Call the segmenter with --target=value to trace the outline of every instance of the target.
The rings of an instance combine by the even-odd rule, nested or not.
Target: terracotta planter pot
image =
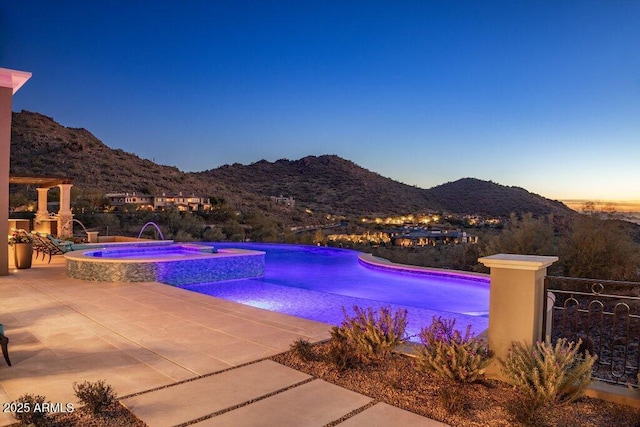
[[[25,269],[30,268],[32,264],[33,248],[32,243],[16,243],[14,247],[15,263],[16,268],[21,269]]]

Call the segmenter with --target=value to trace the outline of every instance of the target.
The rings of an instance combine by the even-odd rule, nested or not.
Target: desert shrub
[[[384,358],[399,345],[406,341],[407,337],[405,333],[407,321],[407,312],[404,308],[392,313],[391,307],[380,307],[378,314],[372,307],[365,309],[354,306],[355,316],[351,318],[343,307],[345,318],[341,326],[332,328],[331,334],[334,339],[342,339],[351,344],[363,361],[379,359]]]
[[[591,370],[597,357],[586,352],[583,359],[578,354],[581,342],[569,342],[565,339],[559,339],[555,345],[538,342],[532,347],[521,343],[514,343],[505,361],[501,361],[503,371],[509,382],[518,388],[534,402],[539,405],[552,404],[565,404],[573,401],[580,397],[591,381]]]
[[[92,382],[86,381],[80,384],[76,383],[73,384],[75,395],[79,400],[83,404],[88,408],[91,413],[98,415],[104,412],[108,408],[116,402],[117,396],[113,389],[110,385],[106,384],[104,380],[100,380],[96,382]]]
[[[498,253],[507,253],[529,255],[549,255],[556,254],[557,250],[555,242],[554,226],[552,217],[540,218],[534,218],[532,213],[524,214],[520,218],[515,214],[511,214],[507,227],[502,233],[490,239],[483,253],[490,255]]]
[[[471,332],[471,326],[468,326],[464,335],[454,329],[455,319],[448,320],[433,316],[432,324],[428,327],[420,330],[419,337],[423,345],[419,349],[416,359],[418,370],[430,372],[439,377],[462,382],[474,382],[483,374],[493,355],[486,345],[484,341],[477,338]]]
[[[325,356],[325,361],[335,366],[340,371],[356,367],[360,361],[359,355],[355,348],[343,337],[336,335],[330,341]],[[336,328],[335,326],[332,330],[332,334]]]
[[[290,350],[304,361],[311,361],[315,360],[315,356],[312,344],[308,341],[304,339],[299,338],[290,345]]]
[[[524,399],[520,398],[514,398],[507,402],[506,407],[507,411],[520,423],[525,426],[544,426],[548,424],[545,419],[545,415],[547,411],[543,409],[539,403],[529,397],[525,397]]]
[[[176,234],[174,236],[174,240],[177,242],[191,242],[196,241],[196,240],[193,235],[188,232],[189,231],[182,230],[178,230]]]
[[[469,400],[461,389],[453,384],[449,387],[445,386],[439,388],[437,397],[439,402],[446,411],[450,414],[463,414],[468,412],[471,406]]]
[[[16,410],[12,412],[13,417],[18,421],[21,426],[32,426],[39,427],[48,425],[47,415],[47,411],[42,408],[46,400],[45,396],[40,395],[24,394],[17,399],[14,403],[16,404]]]
[[[602,215],[594,214],[592,215],[579,215],[572,221],[570,234],[561,246],[560,257],[564,265],[564,274],[573,277],[619,280],[638,281],[639,277],[640,257],[639,245],[633,238],[629,229],[624,222],[603,218]]]

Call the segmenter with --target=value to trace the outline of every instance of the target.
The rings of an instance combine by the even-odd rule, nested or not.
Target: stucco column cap
[[[32,75],[33,73],[3,68],[0,68],[0,87],[5,87],[12,88],[12,93],[15,94],[26,82]]]
[[[536,271],[547,267],[560,259],[555,256],[539,256],[529,255],[507,254],[497,254],[492,256],[482,257],[477,260],[490,268],[499,268],[506,269],[527,270]]]

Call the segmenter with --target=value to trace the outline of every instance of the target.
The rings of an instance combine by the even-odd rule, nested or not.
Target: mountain
[[[566,215],[573,212],[560,202],[550,200],[517,187],[508,187],[482,180],[467,178],[445,184],[426,190],[397,182],[365,169],[352,162],[333,155],[318,156],[311,156],[293,161],[283,159],[272,163],[264,160],[248,165],[234,164],[198,173],[203,179],[223,182],[230,185],[242,186],[247,190],[264,196],[282,194],[291,196],[309,208],[323,212],[337,212],[356,215],[366,213],[371,215],[398,214],[425,211],[441,211],[463,214],[480,214],[494,216],[503,216],[515,213],[531,212],[537,215],[554,214]]]
[[[399,183],[363,168],[350,161],[334,155],[310,156],[294,161],[281,159],[275,162],[260,161],[249,165],[234,164],[198,173],[204,180],[220,181],[235,186],[242,186],[248,191],[265,196],[281,194],[294,197],[298,203],[315,211],[357,215],[377,215],[423,211],[427,209],[439,210],[438,201],[431,199],[428,193],[419,188]]]
[[[554,214],[562,216],[571,215],[576,213],[562,203],[558,201],[548,199],[519,187],[509,187],[497,184],[490,181],[484,181],[472,178],[464,178],[453,182],[449,182],[426,190],[432,198],[439,201],[445,211],[460,213],[475,213],[493,216],[504,216],[510,212],[521,213],[529,212],[538,215]]]
[[[387,215],[437,211],[462,214],[479,214],[504,217],[512,212],[523,213],[568,215],[574,212],[561,203],[550,200],[517,187],[508,187],[490,182],[467,178],[428,189],[424,189],[400,183],[365,169],[352,162],[334,155],[310,156],[297,160],[259,161],[250,165],[233,164],[197,173],[185,173],[174,167],[160,165],[119,149],[111,149],[86,130],[63,127],[51,118],[38,113],[24,111],[13,114],[11,149],[11,174],[17,176],[61,176],[70,178],[76,188],[89,191],[158,193],[183,191],[224,199],[240,209],[268,209],[265,200],[270,196],[286,195],[294,197],[298,207],[311,209],[316,212],[360,216]]]
[[[49,176],[70,178],[76,187],[89,191],[96,190],[107,192],[139,192],[144,193],[167,192],[182,192],[209,195],[223,194],[232,197],[234,193],[218,182],[205,182],[192,174],[184,173],[175,167],[160,165],[119,149],[111,149],[85,129],[68,128],[59,124],[49,117],[36,113],[23,111],[12,115],[11,155],[10,174],[17,176]]]

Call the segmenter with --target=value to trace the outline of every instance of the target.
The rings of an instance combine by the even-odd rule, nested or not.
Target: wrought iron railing
[[[546,338],[554,342],[561,337],[574,341],[582,340],[581,351],[587,351],[598,356],[593,372],[593,377],[605,382],[639,387],[638,378],[640,362],[640,283],[546,276],[545,281],[545,294],[551,297],[545,298],[544,323],[544,331],[550,332]]]

